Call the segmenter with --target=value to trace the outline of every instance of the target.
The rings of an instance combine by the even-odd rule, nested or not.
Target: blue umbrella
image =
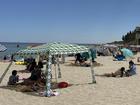
[[[135,55],[133,53],[130,49],[124,48],[120,50],[122,51],[124,56],[127,58],[128,57],[133,57]]]

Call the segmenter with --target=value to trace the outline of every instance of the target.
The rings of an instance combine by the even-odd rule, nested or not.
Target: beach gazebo
[[[51,67],[52,62],[51,59],[52,61],[52,56],[66,54],[64,55],[73,54],[86,52],[90,53],[88,54],[91,55],[91,53],[88,47],[84,46],[82,46],[74,44],[68,44],[57,42],[53,43],[51,43],[38,46],[33,48],[21,50],[16,53],[18,55],[24,56],[29,55],[36,54],[34,55],[45,54],[48,56],[48,60],[46,66],[46,96],[49,96],[47,97],[51,96],[51,74],[52,76],[51,70],[52,72]],[[91,56],[90,55],[91,66],[92,82],[92,83],[96,83],[95,76],[94,72],[93,67]],[[60,68],[58,68],[59,70],[59,77],[61,77]],[[59,61],[57,59],[57,61],[59,65]]]

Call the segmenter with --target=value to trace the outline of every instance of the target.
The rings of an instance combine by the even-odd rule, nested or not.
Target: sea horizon
[[[23,42],[25,41],[21,42],[23,41],[19,42],[15,42],[9,41],[10,42],[6,41],[0,41],[0,44],[5,43],[9,43],[16,44],[21,43],[25,44],[23,43],[30,44],[41,44],[52,43],[54,42]],[[84,44],[89,45],[94,45],[92,44],[96,45],[103,44],[107,44],[105,43],[88,43],[78,42],[80,43],[75,42],[61,42],[63,43],[77,44],[79,44],[86,45]],[[60,42],[62,41],[53,41],[56,42]],[[109,43],[111,42],[106,42]]]

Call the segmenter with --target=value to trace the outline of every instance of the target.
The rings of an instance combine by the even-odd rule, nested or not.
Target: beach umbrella
[[[130,49],[124,48],[120,50],[122,51],[124,56],[127,58],[128,57],[133,57],[135,55],[133,53]]]
[[[3,45],[0,44],[0,52],[2,52],[6,50],[8,49]]]

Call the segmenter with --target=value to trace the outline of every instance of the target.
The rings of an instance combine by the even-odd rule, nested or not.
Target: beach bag
[[[64,88],[68,87],[68,83],[66,82],[61,82],[59,83],[58,84],[58,88]]]

